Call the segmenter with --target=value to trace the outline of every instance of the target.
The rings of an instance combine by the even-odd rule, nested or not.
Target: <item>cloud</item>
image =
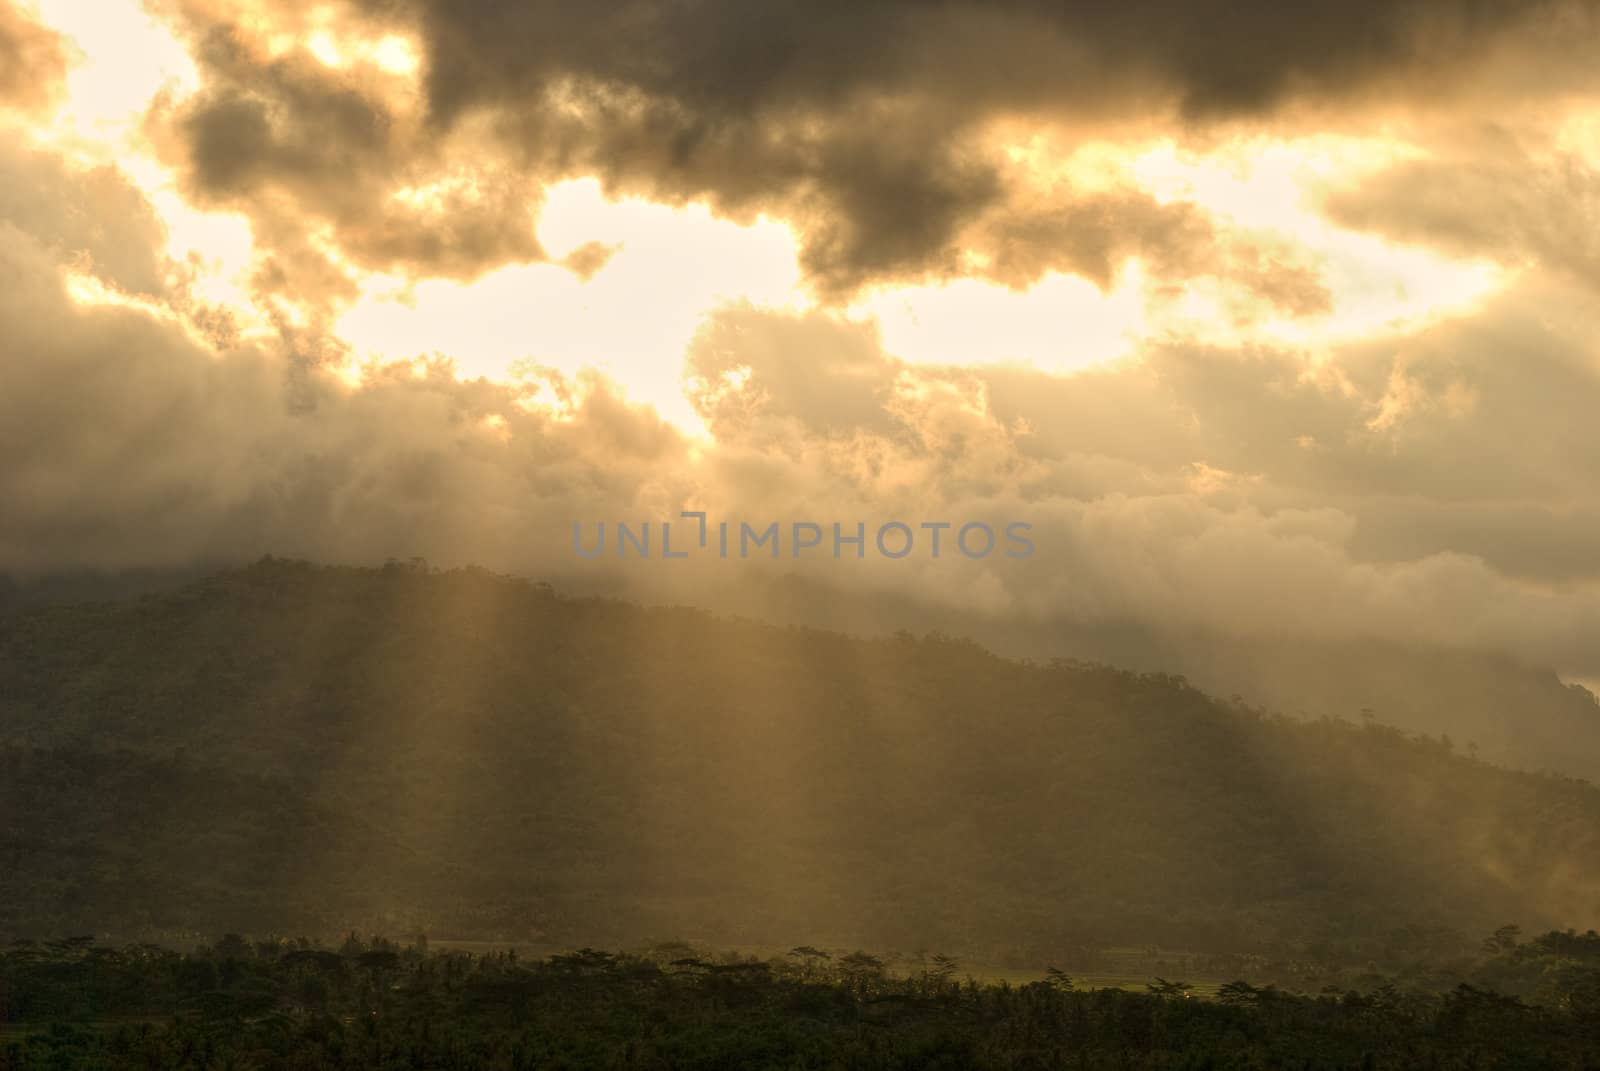
[[[615,185],[669,201],[701,197],[734,214],[779,206],[803,222],[805,263],[824,290],[847,290],[867,279],[940,270],[961,227],[1011,199],[1001,163],[974,150],[987,123],[1019,115],[1086,128],[1173,113],[1190,124],[1263,117],[1299,101],[1353,101],[1370,92],[1421,101],[1485,75],[1488,56],[1536,48],[1553,62],[1595,41],[1594,9],[1586,4],[1522,3],[1488,6],[1451,0],[1399,5],[1374,0],[1352,5],[1192,4],[1163,0],[1111,5],[1092,3],[927,4],[901,0],[869,6],[721,0],[591,7],[407,0],[364,7],[393,13],[419,36],[425,55],[425,88],[432,122],[444,129],[475,115],[491,115],[520,149],[556,167],[598,172]],[[1035,223],[1052,239],[1104,244],[1084,218],[1108,207],[1069,203]]]
[[[677,204],[698,200],[739,221],[767,212],[795,226],[808,279],[823,300],[841,303],[872,283],[983,274],[1018,287],[1055,268],[1107,283],[1120,259],[1139,254],[1183,277],[1226,274],[1294,316],[1315,313],[1328,304],[1313,271],[1238,240],[1217,241],[1196,212],[1128,190],[1031,189],[989,137],[995,125],[1020,119],[1090,137],[1131,127],[1201,136],[1224,125],[1273,122],[1307,108],[1427,107],[1490,83],[1504,93],[1535,96],[1593,85],[1583,57],[1599,37],[1593,4],[1543,1],[1490,5],[1453,0],[1283,6],[1142,0],[1134,4],[930,3],[896,0],[864,7],[779,0],[581,5],[401,0],[224,5],[202,0],[171,0],[168,6],[194,42],[206,88],[158,113],[153,125],[199,199],[249,210],[276,247],[318,226],[351,263],[374,270],[470,279],[500,264],[540,259],[533,218],[543,186],[570,177],[599,175],[610,192]],[[398,75],[375,61],[328,65],[306,47],[280,50],[277,39],[305,39],[329,17],[346,33],[415,41],[419,70]],[[283,255],[285,278],[311,252]]]
[[[220,345],[197,319],[209,311],[180,294],[129,305],[126,298],[151,277],[161,236],[148,211],[106,214],[106,233],[86,237],[119,243],[123,260],[104,264],[78,227],[86,209],[139,207],[139,198],[115,171],[78,172],[57,158],[11,152],[0,156],[0,209],[22,204],[14,220],[0,210],[0,353],[0,495],[9,504],[0,521],[0,571],[28,574],[85,567],[114,568],[236,561],[278,547],[318,557],[366,560],[414,552],[494,561],[523,560],[530,533],[551,542],[558,527],[549,518],[579,516],[578,503],[662,505],[682,498],[671,470],[685,450],[680,435],[650,410],[625,403],[613,385],[591,374],[573,380],[535,371],[520,383],[461,382],[442,362],[372,367],[359,389],[349,388],[317,355],[332,343],[316,334]],[[111,300],[81,304],[68,293],[68,272],[98,270]]]
[[[563,259],[563,264],[582,280],[586,282],[605,267],[621,248],[621,244],[607,245],[597,241],[589,241],[575,249]]]
[[[101,167],[85,171],[70,168],[54,155],[0,141],[0,218],[46,247],[54,257],[126,293],[154,298],[168,292],[167,277],[174,269],[158,251],[165,243],[165,229],[143,195],[114,167]]]
[[[870,6],[773,0],[758,4],[713,0],[684,4],[642,2],[603,8],[555,5],[531,6],[500,0],[464,6],[440,0],[366,0],[364,11],[398,13],[419,29],[426,48],[429,98],[435,113],[448,118],[480,104],[529,99],[561,80],[629,88],[649,97],[675,101],[691,114],[730,119],[807,110],[837,112],[856,100],[896,96],[928,96],[956,117],[1004,109],[1075,106],[1082,111],[1125,109],[1166,98],[1192,116],[1261,112],[1297,94],[1339,95],[1375,82],[1414,79],[1414,92],[1432,88],[1429,79],[1468,76],[1460,65],[1523,33],[1548,42],[1591,25],[1586,5],[1540,2],[1485,5],[1448,0],[1396,5],[1377,0],[1303,5],[1291,10],[1265,3],[1201,4],[1156,0],[1119,4],[1034,2],[929,4],[900,0]]]
[[[474,562],[561,580],[619,567],[578,561],[571,544],[572,523],[670,520],[687,508],[750,521],[1034,523],[1034,559],[779,560],[776,569],[846,570],[858,584],[988,613],[1199,627],[1242,635],[1372,637],[1488,647],[1593,675],[1600,638],[1596,536],[1600,443],[1589,417],[1600,405],[1600,369],[1588,331],[1600,298],[1558,270],[1530,274],[1486,306],[1411,334],[1378,335],[1325,353],[1154,340],[1129,359],[1062,376],[1025,369],[930,366],[887,350],[874,323],[837,314],[726,306],[706,321],[684,357],[689,398],[715,438],[697,444],[598,374],[567,376],[528,365],[508,383],[459,379],[447,358],[373,366],[352,386],[325,359],[342,349],[314,323],[254,341],[214,331],[160,253],[165,237],[148,206],[116,170],[81,171],[50,155],[8,149],[0,162],[0,324],[0,571],[25,573],[233,561],[269,552],[349,562],[422,555],[442,564]],[[294,205],[365,241],[382,227],[323,170],[322,139],[288,125],[281,140],[251,148],[237,169],[206,172],[215,196],[271,199],[288,189]],[[352,104],[324,120],[382,156],[394,135]],[[728,564],[710,560],[630,577],[684,593]],[[1179,234],[1214,250],[1215,229],[1188,229],[1186,210],[1136,204],[1160,221],[1151,235]],[[97,276],[112,300],[86,304],[71,298],[65,272]],[[372,194],[390,176],[363,157],[350,161],[350,187]],[[284,69],[286,87],[311,73]]]
[[[328,67],[302,49],[273,56],[267,42],[230,23],[197,14],[189,29],[204,86],[181,100],[162,98],[145,123],[163,158],[179,170],[189,200],[203,208],[238,210],[252,218],[256,241],[269,253],[255,280],[259,290],[323,312],[354,295],[357,271],[472,280],[500,265],[544,260],[534,227],[542,188],[529,176],[465,133],[437,138],[402,107],[403,80],[371,64],[343,70]]]
[[[1600,172],[1581,155],[1549,145],[1544,137],[1519,137],[1504,128],[1491,127],[1453,144],[1444,145],[1424,159],[1408,161],[1330,195],[1325,206],[1328,216],[1345,226],[1377,232],[1399,241],[1429,245],[1464,257],[1485,257],[1513,267],[1538,266],[1600,291]]]
[[[1420,333],[1365,342],[1322,364],[1288,351],[1157,347],[1135,359],[1062,377],[1015,369],[950,369],[911,365],[880,351],[873,328],[816,314],[797,317],[733,309],[712,321],[690,352],[697,402],[717,436],[722,508],[837,517],[1026,517],[1049,558],[1009,572],[905,566],[898,588],[938,602],[982,597],[989,611],[1110,623],[1130,620],[1243,634],[1350,636],[1489,647],[1569,668],[1592,664],[1600,607],[1591,591],[1600,574],[1595,483],[1600,439],[1581,415],[1600,402],[1600,370],[1580,330],[1555,331],[1544,312],[1571,294],[1532,285],[1479,312]],[[1521,359],[1504,360],[1507,338],[1519,340]]]
[[[67,66],[66,52],[60,37],[40,24],[11,0],[0,0],[0,109],[11,108],[26,112],[43,110],[56,98],[64,84]]]

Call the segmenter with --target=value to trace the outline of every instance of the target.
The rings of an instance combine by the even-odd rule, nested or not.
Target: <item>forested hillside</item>
[[[1600,792],[1585,782],[1499,770],[1430,740],[1373,725],[1289,721],[1209,698],[1180,679],[1067,662],[1024,664],[942,636],[871,639],[583,598],[474,570],[439,573],[417,565],[364,571],[270,560],[169,593],[121,603],[43,608],[0,619],[0,932],[337,932],[348,928],[596,944],[673,936],[712,942],[816,942],[1046,958],[1065,948],[1144,942],[1208,950],[1303,946],[1357,958],[1449,928],[1478,936],[1503,923],[1584,928],[1600,920]]]
[[[1201,689],[1299,717],[1367,718],[1414,733],[1443,736],[1497,764],[1600,780],[1600,700],[1582,684],[1564,681],[1549,667],[1525,664],[1501,651],[1402,643],[1389,639],[1294,635],[1228,634],[1149,621],[1111,623],[982,614],[883,592],[859,590],[792,575],[767,576],[751,573],[715,589],[695,592],[693,604],[753,616],[780,624],[799,624],[865,635],[884,634],[909,627],[972,637],[994,651],[1016,657],[1043,659],[1067,656],[1135,671],[1182,674]],[[638,588],[618,583],[611,588],[624,593]]]

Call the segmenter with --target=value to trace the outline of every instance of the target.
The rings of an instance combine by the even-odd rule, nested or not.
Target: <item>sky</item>
[[[1437,0],[1304,3],[636,0],[612,4],[516,0],[0,0],[0,571],[18,576],[239,562],[269,553],[357,563],[412,557],[557,578],[601,567],[574,554],[573,524],[669,521],[688,509],[720,521],[1032,524],[1032,557],[789,558],[771,565],[986,613],[1159,623],[1249,635],[1379,638],[1500,650],[1580,680],[1600,678],[1600,70],[1600,4]],[[604,566],[692,586],[735,564],[701,557],[686,563],[605,559]]]

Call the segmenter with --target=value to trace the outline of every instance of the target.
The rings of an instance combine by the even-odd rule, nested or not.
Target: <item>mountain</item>
[[[1378,638],[1235,635],[1196,627],[1176,628],[1146,621],[1094,622],[975,612],[896,592],[838,586],[818,577],[750,570],[721,582],[688,584],[665,573],[546,576],[564,591],[659,605],[688,605],[782,625],[793,624],[872,637],[907,630],[968,637],[1005,656],[1042,660],[1072,658],[1144,673],[1175,673],[1206,692],[1293,716],[1374,720],[1416,734],[1443,735],[1491,762],[1520,769],[1544,770],[1600,782],[1600,700],[1581,683],[1566,681],[1548,667],[1529,665],[1501,652],[1397,642]],[[40,606],[121,599],[175,590],[223,567],[201,567],[50,574],[23,581],[0,574],[0,615]]]
[[[1139,671],[1178,674],[1211,693],[1299,717],[1369,718],[1414,733],[1445,735],[1492,762],[1523,769],[1546,770],[1600,782],[1600,700],[1581,684],[1564,681],[1549,668],[1525,665],[1499,652],[1401,643],[1374,638],[1317,638],[1227,634],[1196,628],[1169,628],[1146,622],[1084,624],[1067,619],[1033,619],[939,607],[903,595],[838,588],[810,577],[748,574],[723,587],[696,591],[696,604],[785,624],[800,624],[861,634],[887,634],[902,629],[933,630],[974,638],[992,650],[1015,657],[1041,659],[1068,657]]]
[[[860,637],[676,608],[561,596],[545,586],[475,570],[333,568],[273,560],[128,602],[36,607],[0,619],[0,930],[331,932],[351,927],[594,944],[671,937],[731,943],[831,942],[1042,957],[1062,948],[1144,942],[1221,951],[1299,947],[1358,957],[1452,930],[1478,936],[1500,925],[1593,926],[1600,911],[1600,790],[1580,780],[1492,767],[1438,740],[1375,724],[1285,718],[1210,697],[1180,678],[1071,661],[1020,662],[946,635]]]

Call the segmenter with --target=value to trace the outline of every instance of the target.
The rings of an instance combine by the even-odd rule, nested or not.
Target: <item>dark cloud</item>
[[[268,58],[258,23],[302,23],[309,4],[260,5],[247,31],[238,9],[218,12],[202,0],[173,0],[196,41],[208,87],[167,117],[173,157],[184,163],[197,195],[242,206],[283,233],[327,223],[345,256],[366,267],[463,278],[509,261],[538,259],[532,219],[544,183],[577,175],[600,175],[608,189],[677,204],[696,199],[737,220],[768,212],[795,223],[806,273],[824,299],[843,298],[871,282],[983,272],[1014,286],[1056,267],[1104,282],[1120,256],[1149,255],[1192,273],[1231,274],[1292,315],[1320,310],[1326,299],[1305,269],[1229,248],[1197,268],[1194,214],[1131,194],[1025,193],[983,136],[991,121],[1020,117],[1090,133],[1164,116],[1197,131],[1221,121],[1261,121],[1298,104],[1353,106],[1373,100],[1431,102],[1498,69],[1507,54],[1537,54],[1555,89],[1589,76],[1582,64],[1560,62],[1596,43],[1593,5],[1584,0],[1492,3],[1457,0],[1299,4],[955,2],[884,0],[876,3],[704,0],[610,4],[353,0],[340,9],[374,33],[386,28],[417,36],[424,56],[420,100],[361,66],[331,71],[300,51]],[[393,195],[443,181],[445,189],[423,209]],[[973,268],[968,251],[990,256],[990,267]],[[1527,64],[1513,80],[1528,92]]]
[[[669,198],[703,197],[736,209],[797,200],[812,203],[817,220],[807,231],[806,263],[827,288],[846,288],[870,276],[940,269],[958,225],[1002,199],[1002,178],[992,161],[970,156],[972,135],[989,119],[1021,114],[1068,124],[1124,119],[1173,108],[1193,121],[1262,115],[1292,100],[1348,97],[1366,92],[1429,94],[1470,79],[1474,59],[1529,35],[1547,49],[1579,54],[1593,8],[1585,3],[1362,0],[1354,4],[1194,3],[1160,0],[1127,3],[938,3],[892,0],[868,4],[725,0],[607,5],[429,0],[372,0],[367,10],[396,13],[419,29],[427,55],[426,85],[432,120],[443,127],[477,111],[515,113],[522,144],[537,153],[554,141],[571,155],[565,162]],[[1096,240],[1075,220],[1048,238]]]
[[[420,27],[428,50],[428,90],[435,113],[447,119],[478,105],[530,100],[564,81],[629,89],[717,122],[810,112],[839,116],[856,101],[903,96],[928,97],[958,120],[1003,110],[1063,107],[1090,113],[1166,98],[1194,116],[1261,112],[1296,94],[1339,94],[1373,83],[1429,73],[1467,78],[1461,65],[1509,34],[1558,30],[1568,34],[1590,7],[1542,0],[1494,4],[1480,0],[1363,0],[1295,5],[1147,0],[1118,4],[1021,0],[992,3],[879,0],[874,3],[716,0],[667,3],[645,0],[605,6],[487,0],[465,5],[444,0],[366,0],[361,6],[373,13],[399,13]]]
[[[343,260],[362,270],[469,280],[501,265],[544,259],[534,228],[541,189],[531,177],[472,145],[470,138],[432,138],[396,107],[392,85],[374,68],[337,71],[296,50],[271,59],[233,25],[191,12],[195,58],[203,74],[203,89],[178,103],[160,101],[146,124],[163,155],[181,169],[190,198],[199,205],[246,211],[268,256],[257,281],[263,291],[316,307],[350,296],[354,290]]]

